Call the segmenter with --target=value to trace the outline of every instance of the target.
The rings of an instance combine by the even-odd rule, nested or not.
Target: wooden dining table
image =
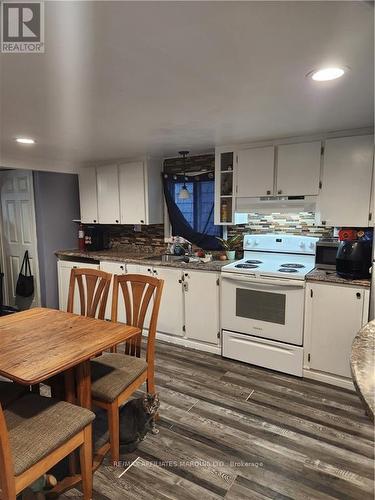
[[[34,308],[29,310],[0,318],[0,375],[26,386],[34,386],[61,373],[73,375],[75,380],[75,387],[70,388],[74,391],[74,399],[70,393],[66,399],[86,408],[91,408],[91,384],[90,359],[110,348],[125,341],[141,332],[139,328],[120,323],[105,321],[47,308]],[[80,480],[80,476],[76,476],[58,488],[59,492],[75,484]],[[94,469],[98,466],[103,457],[101,452],[94,460]],[[68,378],[71,384],[73,378]]]

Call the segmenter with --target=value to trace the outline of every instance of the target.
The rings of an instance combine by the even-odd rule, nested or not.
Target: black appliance
[[[336,256],[338,248],[340,243],[338,240],[330,239],[320,239],[316,244],[316,250],[315,265],[317,269],[325,270],[329,270],[336,271]]]
[[[337,251],[336,262],[336,268],[337,274],[344,278],[355,279],[365,279],[370,277],[370,273],[369,270],[371,266],[372,241],[367,240],[356,240],[354,241],[341,241]]]
[[[108,248],[108,238],[106,234],[102,228],[96,225],[85,225],[84,229],[85,237],[85,247],[87,251],[100,251]]]

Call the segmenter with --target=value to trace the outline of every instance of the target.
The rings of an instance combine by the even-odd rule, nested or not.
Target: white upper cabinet
[[[79,174],[80,209],[81,213],[81,221],[84,223],[98,223],[98,212],[97,189],[97,180],[95,167],[82,168]]]
[[[237,177],[237,197],[253,197],[268,196],[273,194],[274,180],[274,146],[255,148],[240,150],[238,152]]]
[[[142,224],[146,223],[145,183],[144,163],[141,161],[123,164],[119,166],[120,199],[121,224]]]
[[[155,224],[163,222],[163,200],[161,174],[161,162],[150,160],[148,161],[143,161],[126,163],[119,166],[120,194],[120,202],[121,224]]]
[[[81,208],[81,222],[86,223],[115,224],[159,224],[163,222],[163,205],[162,182],[161,178],[162,162],[154,160],[128,162],[121,165],[109,165],[82,169],[79,175],[80,198]]]
[[[318,199],[318,209],[321,223],[329,226],[364,227],[369,225],[371,180],[373,164],[373,135],[368,135],[331,139],[327,139],[325,145],[323,175],[321,192]]]
[[[99,222],[102,224],[116,224],[120,223],[119,189],[118,170],[117,165],[109,165],[105,166],[97,167],[97,181],[98,203],[98,210]]]
[[[295,196],[304,195],[317,195],[319,191],[320,170],[321,148],[321,141],[293,144],[287,144],[278,146],[277,164],[277,195]]]

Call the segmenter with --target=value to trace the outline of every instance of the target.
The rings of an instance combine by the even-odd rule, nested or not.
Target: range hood
[[[277,213],[306,212],[314,212],[316,208],[316,204],[317,196],[268,196],[264,197],[253,198],[237,197],[236,199],[235,212],[240,213],[261,213],[266,214]]]

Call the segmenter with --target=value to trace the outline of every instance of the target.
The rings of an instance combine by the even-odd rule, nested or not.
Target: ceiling
[[[194,153],[211,151],[215,145],[371,126],[373,122],[373,76],[374,72],[373,7],[370,2],[331,1],[221,2],[45,2],[46,54],[1,54],[1,166],[72,171],[84,164],[138,156],[144,153],[172,157],[182,148]],[[349,66],[352,70],[339,80],[318,83],[304,77],[310,70],[331,64]],[[13,139],[18,136],[29,136],[38,140],[34,146],[18,145]]]

